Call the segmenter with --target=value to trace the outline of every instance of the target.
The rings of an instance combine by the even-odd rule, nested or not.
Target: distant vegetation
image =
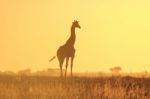
[[[84,72],[80,73],[78,72],[74,72],[74,76],[83,77],[104,77],[119,76],[125,76],[140,77],[150,77],[150,73],[146,71],[135,73],[126,73],[122,72],[121,73],[122,69],[120,66],[116,66],[112,68],[110,68],[110,72]],[[51,68],[43,70],[33,72],[32,70],[28,68],[28,69],[19,70],[18,72],[8,71],[0,71],[0,75],[13,75],[20,76],[18,75],[27,76],[60,76],[60,69],[51,69]],[[67,76],[70,77],[70,71]],[[63,71],[64,73],[64,70]]]
[[[123,69],[119,66],[115,66],[117,67],[110,68],[110,70],[113,74],[117,75],[121,73],[119,72]]]

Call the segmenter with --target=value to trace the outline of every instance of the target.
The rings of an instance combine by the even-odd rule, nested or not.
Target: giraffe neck
[[[75,27],[73,25],[71,28],[71,34],[69,38],[66,43],[66,45],[70,47],[74,47],[75,40],[76,38],[75,31]]]
[[[75,27],[73,25],[71,28],[71,34],[70,38],[74,39],[73,38],[75,39],[76,34],[75,36]],[[75,41],[74,40],[74,42],[75,42]]]

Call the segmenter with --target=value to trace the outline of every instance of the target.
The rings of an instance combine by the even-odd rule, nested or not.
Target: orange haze
[[[121,66],[124,72],[150,71],[150,8],[150,0],[1,0],[0,3],[0,70],[11,70],[16,71],[21,69],[30,68],[35,71],[36,70],[51,68],[59,68],[58,62],[59,61],[55,60],[50,63],[47,61],[56,54],[56,51],[60,45],[64,44],[68,38],[70,34],[70,27],[74,19],[79,20],[82,28],[76,30],[76,44],[75,42],[76,54],[74,67],[74,71],[78,72],[87,71],[109,71],[109,69],[115,66]]]

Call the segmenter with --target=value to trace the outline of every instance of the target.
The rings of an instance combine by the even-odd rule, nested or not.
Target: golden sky
[[[59,46],[65,43],[68,38],[70,34],[70,28],[73,20],[75,19],[79,20],[82,28],[76,30],[76,44],[75,42],[76,54],[75,61],[73,69],[77,72],[86,71],[109,71],[110,68],[116,66],[121,66],[124,72],[150,71],[150,5],[150,0],[0,0],[0,71],[9,70],[17,71],[23,69],[30,68],[35,71],[36,70],[41,70],[49,68],[59,68],[58,62],[57,58],[49,64],[48,60],[55,55],[57,50]]]

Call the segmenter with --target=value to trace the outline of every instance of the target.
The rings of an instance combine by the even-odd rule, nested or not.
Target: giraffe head
[[[80,24],[79,26],[79,21],[75,20],[74,19],[73,25],[74,27],[81,28]]]

